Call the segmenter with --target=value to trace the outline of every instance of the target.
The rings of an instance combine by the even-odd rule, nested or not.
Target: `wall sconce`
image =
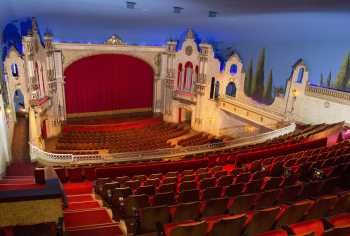
[[[295,88],[293,88],[292,93],[293,97],[296,98],[297,94],[297,92]]]
[[[12,110],[10,109],[12,108],[8,107],[6,109],[6,113],[9,114],[10,114]]]

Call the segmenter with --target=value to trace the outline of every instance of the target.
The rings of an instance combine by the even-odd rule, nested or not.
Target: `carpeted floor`
[[[93,187],[91,182],[83,182],[81,183],[67,183],[63,185],[64,190],[67,195],[68,204],[68,208],[64,208],[64,217],[65,231],[68,236],[119,236],[123,234],[120,228],[119,223],[113,221],[107,209],[101,206],[101,204],[94,197],[92,193],[93,192],[92,187]]]

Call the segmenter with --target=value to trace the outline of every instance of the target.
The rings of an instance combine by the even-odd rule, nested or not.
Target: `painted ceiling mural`
[[[273,87],[283,87],[291,72],[292,66],[298,59],[303,58],[308,67],[311,83],[326,86],[331,86],[340,89],[350,89],[350,66],[348,53],[350,52],[350,31],[347,26],[350,21],[350,1],[344,0],[302,0],[298,1],[290,0],[279,1],[275,0],[234,0],[164,0],[160,1],[148,0],[130,0],[135,3],[134,9],[127,9],[126,1],[116,0],[67,0],[55,1],[33,0],[2,0],[0,4],[0,27],[2,27],[2,45],[5,53],[10,44],[18,46],[18,38],[28,30],[28,19],[33,16],[37,17],[41,32],[49,30],[53,33],[56,41],[75,42],[95,42],[102,43],[113,34],[118,34],[127,44],[154,45],[164,45],[167,40],[172,39],[183,41],[186,29],[191,28],[196,32],[196,39],[205,41],[213,45],[217,56],[223,63],[233,51],[240,55],[246,70],[253,60],[253,73],[256,72],[260,52],[264,48],[265,53],[264,70],[264,77],[266,84],[272,70]],[[208,17],[209,11],[216,12],[216,17]],[[180,7],[180,13],[174,13],[174,6]],[[337,78],[343,79],[343,83],[337,82]]]

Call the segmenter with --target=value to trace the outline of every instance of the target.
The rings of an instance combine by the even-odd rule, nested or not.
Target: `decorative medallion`
[[[191,46],[187,46],[185,49],[185,52],[187,56],[191,56],[192,55],[193,49]]]
[[[114,34],[115,35],[110,36],[112,37],[108,39],[105,43],[105,44],[112,45],[125,45],[124,41],[123,43],[122,40],[118,36]]]

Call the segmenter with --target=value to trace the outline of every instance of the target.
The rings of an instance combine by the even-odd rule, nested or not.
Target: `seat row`
[[[173,235],[169,233],[176,225],[186,223],[192,223],[197,220],[207,221],[212,223],[211,229],[216,220],[221,218],[225,215],[229,217],[240,215],[245,216],[241,230],[237,231],[230,231],[231,235],[239,235],[243,232],[246,235],[252,235],[273,229],[279,229],[286,225],[293,224],[302,220],[309,220],[337,214],[348,211],[350,206],[349,202],[350,196],[350,192],[339,195],[323,196],[314,200],[307,199],[289,204],[285,204],[252,210],[253,209],[245,209],[238,207],[234,199],[230,206],[229,200],[225,198],[211,199],[202,204],[198,202],[183,203],[171,206],[162,205],[158,206],[146,207],[140,209],[138,214],[129,219],[130,227],[139,225],[139,229],[135,230],[139,233],[144,233],[157,230],[156,225],[165,224],[164,229],[166,235]],[[134,224],[134,220],[140,221],[138,224]],[[196,235],[203,235],[201,234],[193,234]]]
[[[279,229],[271,231],[264,232],[265,227],[260,229],[260,225],[254,225],[254,220],[254,216],[259,217],[257,212],[249,222],[246,215],[223,216],[218,219],[214,218],[209,218],[201,221],[184,223],[175,225],[176,226],[169,224],[165,225],[165,236],[187,236],[191,235],[202,236],[213,236],[217,235],[224,236],[232,236],[245,234],[245,235],[266,236],[286,236],[290,235],[317,236],[348,236],[350,233],[350,215],[347,213],[334,216],[328,218],[309,220],[304,221],[284,226],[283,229]],[[268,228],[268,219],[266,219],[266,228]],[[256,230],[264,233],[255,234]],[[259,230],[254,229],[259,227]]]

